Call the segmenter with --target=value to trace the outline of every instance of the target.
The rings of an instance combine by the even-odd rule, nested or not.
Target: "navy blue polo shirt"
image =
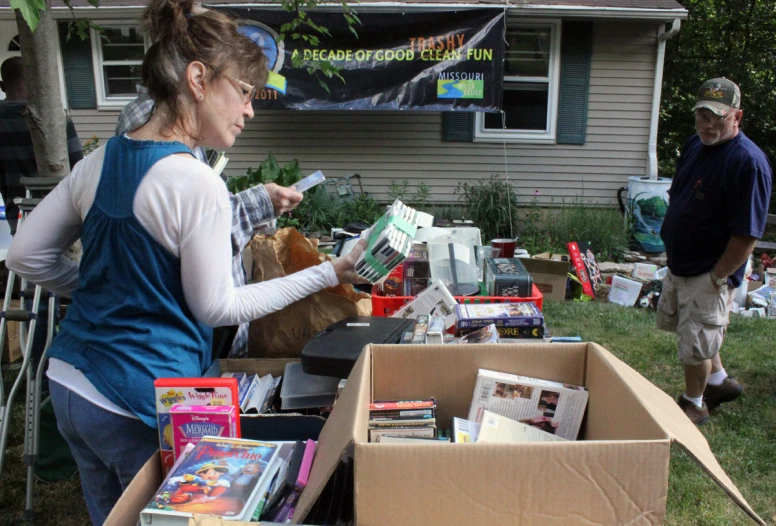
[[[736,137],[724,143],[712,146],[704,146],[697,134],[691,137],[684,146],[670,190],[670,201],[661,230],[661,236],[666,246],[667,264],[672,273],[678,276],[694,276],[711,271],[724,252],[730,237],[737,236],[762,237],[765,228],[772,184],[772,169],[766,155],[740,131]],[[736,288],[742,283],[745,264],[730,277],[730,284]]]

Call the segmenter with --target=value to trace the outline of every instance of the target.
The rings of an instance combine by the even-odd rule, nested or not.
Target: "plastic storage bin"
[[[531,296],[525,297],[514,297],[476,296],[455,296],[456,301],[460,304],[487,303],[509,303],[534,302],[541,311],[543,307],[543,295],[533,283]],[[390,316],[404,305],[415,298],[411,296],[386,296],[380,295],[379,285],[374,285],[372,291],[372,306],[373,310],[372,315],[386,317]]]

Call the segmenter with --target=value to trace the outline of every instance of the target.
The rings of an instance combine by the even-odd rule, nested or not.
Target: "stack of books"
[[[402,437],[436,437],[436,403],[433,399],[410,401],[406,400],[377,402],[370,404],[369,437],[369,442],[381,442],[385,436]]]
[[[374,284],[384,278],[408,257],[418,227],[422,220],[422,214],[397,199],[388,209],[383,217],[361,235],[367,240],[367,247],[356,262],[356,270],[358,275]]]

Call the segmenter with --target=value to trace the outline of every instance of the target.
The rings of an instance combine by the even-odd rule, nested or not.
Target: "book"
[[[436,427],[430,426],[424,426],[422,427],[395,427],[393,428],[369,429],[369,442],[381,442],[382,437],[387,436],[413,436],[436,437]]]
[[[481,425],[475,422],[455,417],[453,419],[453,441],[456,443],[472,443],[476,442],[479,434]]]
[[[380,437],[380,443],[385,444],[392,444],[407,443],[416,444],[425,443],[429,444],[438,443],[449,443],[450,439],[446,437],[436,437],[404,436],[394,436],[388,435]]]
[[[514,443],[537,442],[566,442],[568,440],[532,426],[508,418],[491,412],[486,410],[483,414],[483,419],[479,434],[476,443]]]
[[[369,427],[373,429],[378,428],[378,429],[404,427],[427,426],[436,426],[436,420],[433,416],[428,418],[404,419],[378,419],[369,421]]]
[[[238,378],[162,378],[154,381],[155,398],[160,446],[160,454],[164,473],[168,473],[174,462],[173,442],[170,409],[174,404],[195,405],[208,405],[215,406],[232,405],[239,406]],[[241,435],[239,418],[236,424],[237,436]]]
[[[212,168],[216,175],[220,177],[228,162],[229,158],[225,154],[225,152],[219,152],[215,158],[212,163]]]
[[[394,410],[370,410],[370,421],[375,420],[417,419],[435,418],[435,412],[433,408],[428,409],[416,409]]]
[[[576,385],[488,370],[479,369],[468,416],[468,420],[481,423],[485,411],[489,411],[537,428],[570,440],[576,440],[587,405],[589,394],[586,388]]]
[[[141,523],[157,526],[187,526],[194,514],[213,515],[225,520],[249,520],[266,491],[279,466],[278,458],[279,448],[277,443],[218,437],[203,437],[175,470],[170,472],[154,496],[141,513]]]
[[[457,317],[456,330],[484,327],[493,323],[497,327],[544,327],[544,318],[541,311],[534,302],[515,303],[471,304],[456,305],[456,313]]]
[[[410,400],[388,401],[376,401],[371,403],[369,407],[370,411],[396,410],[411,409],[417,409],[436,408],[436,403],[434,398],[426,400]]]

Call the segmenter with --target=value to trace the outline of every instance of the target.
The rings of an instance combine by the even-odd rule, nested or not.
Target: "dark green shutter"
[[[78,35],[73,35],[67,40],[67,24],[59,24],[59,29],[66,88],[69,108],[74,109],[88,109],[97,107],[92,59],[91,42],[89,38],[82,40]]]
[[[593,26],[592,22],[564,22],[562,33],[561,65],[557,129],[557,144],[584,144],[585,140],[592,45]]]
[[[471,112],[443,112],[443,141],[468,142],[472,142],[474,135],[474,128],[475,114]]]

